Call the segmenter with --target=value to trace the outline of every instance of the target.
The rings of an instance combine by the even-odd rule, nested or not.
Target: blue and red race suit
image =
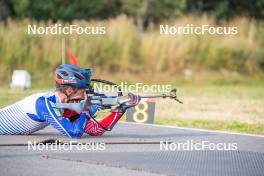
[[[91,110],[89,115],[85,113],[78,114],[78,118],[71,120],[67,117],[70,117],[69,112],[63,110],[56,107],[55,104],[59,102],[59,98],[57,94],[53,92],[47,92],[45,93],[40,93],[32,95],[4,108],[0,109],[0,134],[8,134],[12,135],[21,134],[29,134],[33,133],[50,125],[56,129],[62,134],[67,137],[72,138],[80,138],[85,131],[88,134],[95,136],[101,135],[106,131],[102,128],[88,116],[95,116],[97,110],[97,106],[91,106]],[[123,114],[122,112],[117,111],[112,113],[100,121],[103,126],[107,128],[113,125],[120,119]]]

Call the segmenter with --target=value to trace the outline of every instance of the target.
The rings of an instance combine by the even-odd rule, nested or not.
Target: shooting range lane
[[[83,150],[79,151],[75,150],[69,151],[38,151],[28,150],[26,145],[28,141],[35,141],[39,142],[51,139],[60,140],[63,142],[71,141],[58,135],[56,131],[49,127],[34,134],[29,136],[0,136],[0,167],[4,169],[3,173],[11,175],[17,175],[22,173],[29,174],[25,170],[32,162],[37,163],[29,169],[31,173],[40,173],[40,175],[70,175],[75,172],[95,175],[139,175],[154,175],[158,174],[173,175],[263,175],[264,171],[264,137],[204,131],[178,128],[171,128],[152,125],[140,125],[129,123],[119,123],[112,131],[105,134],[101,137],[93,137],[85,136],[81,139],[75,141],[86,143],[93,142],[106,142],[106,150],[102,151],[89,151]],[[160,141],[168,141],[175,143],[185,142],[190,139],[195,143],[203,141],[207,141],[211,143],[237,143],[238,150],[234,151],[212,151],[208,150],[198,151],[168,151],[160,150]],[[20,167],[13,167],[14,163]]]

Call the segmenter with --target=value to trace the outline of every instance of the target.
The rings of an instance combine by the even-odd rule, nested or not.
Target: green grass
[[[174,118],[176,119],[168,118],[169,119],[163,118],[157,118],[155,122],[156,124],[165,125],[169,125],[182,127],[195,128],[202,129],[217,130],[232,131],[245,133],[262,134],[263,136],[264,132],[264,124],[249,124],[236,121],[230,121],[232,122],[226,121],[228,122],[223,121],[211,120],[186,120],[180,119]]]
[[[237,82],[234,84],[230,83],[226,84],[213,84],[199,80],[200,83],[177,84],[178,85],[178,97],[185,103],[181,105],[168,100],[159,100],[156,105],[156,113],[155,124],[172,125],[183,127],[199,128],[204,129],[219,130],[258,134],[264,134],[264,90],[263,80],[257,79],[254,81],[249,79],[242,82]]]

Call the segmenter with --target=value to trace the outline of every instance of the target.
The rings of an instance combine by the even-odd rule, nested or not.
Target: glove
[[[119,106],[124,110],[125,110],[127,109],[135,106],[139,104],[137,103],[139,103],[141,99],[140,96],[136,95],[132,93],[128,93],[128,98],[129,96],[130,101],[124,103]]]
[[[98,110],[102,109],[101,108],[101,106],[97,105],[90,105],[89,107],[88,105],[82,113],[86,114],[88,117],[96,117]]]

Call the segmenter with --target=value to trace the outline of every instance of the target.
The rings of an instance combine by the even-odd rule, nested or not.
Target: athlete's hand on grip
[[[124,103],[120,105],[121,108],[125,110],[127,109],[135,106],[139,104],[137,103],[139,103],[141,99],[140,96],[136,95],[132,93],[128,93],[128,98],[129,96],[130,101]]]

